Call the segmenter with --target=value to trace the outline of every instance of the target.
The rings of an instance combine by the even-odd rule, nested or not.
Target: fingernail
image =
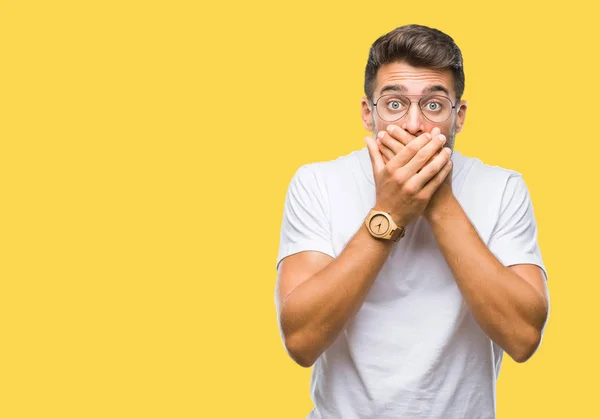
[[[447,155],[451,155],[452,152],[450,148],[446,147],[443,149],[449,154]]]
[[[377,136],[378,136],[378,138],[382,139],[384,137],[386,133],[384,131],[380,131]]]
[[[376,141],[378,145],[381,145],[381,142],[379,138],[377,138]]]
[[[388,125],[386,128],[388,132],[391,132],[389,133],[393,132],[394,128],[394,125]]]
[[[442,134],[441,133],[438,137],[439,140],[443,143],[447,142],[446,141],[446,137]]]

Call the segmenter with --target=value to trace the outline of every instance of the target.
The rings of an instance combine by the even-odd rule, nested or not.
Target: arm
[[[276,290],[276,304],[281,333],[290,356],[299,364],[305,367],[310,367],[322,352],[330,346],[342,330],[349,318],[355,315],[362,305],[367,294],[391,250],[393,242],[374,239],[363,224],[336,259],[322,253],[310,251],[301,252],[284,258],[280,264]]]
[[[488,336],[508,353],[516,362],[524,362],[533,354],[539,345],[548,314],[549,306],[546,283],[542,270],[537,265],[525,264],[506,267],[496,258],[481,240],[478,234],[456,199],[453,196],[445,202],[444,209],[434,213],[427,217],[438,244],[453,273],[457,284],[473,316]]]

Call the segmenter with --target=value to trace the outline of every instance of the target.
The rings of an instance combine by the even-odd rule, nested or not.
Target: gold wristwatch
[[[371,209],[365,220],[365,224],[369,232],[373,237],[381,239],[393,240],[394,242],[398,242],[405,234],[405,229],[396,225],[389,213],[382,211]]]

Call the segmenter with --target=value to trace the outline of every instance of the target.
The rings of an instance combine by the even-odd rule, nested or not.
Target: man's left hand
[[[396,125],[389,125],[387,131],[381,131],[377,137],[377,143],[385,164],[411,141],[416,137]],[[426,219],[431,220],[432,216],[439,214],[443,211],[447,203],[451,200],[455,199],[452,188],[452,168],[450,172],[442,183],[433,195],[423,214]],[[439,135],[440,131],[438,127],[434,127],[431,133],[432,137]]]

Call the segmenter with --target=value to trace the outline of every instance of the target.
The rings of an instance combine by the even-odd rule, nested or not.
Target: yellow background
[[[294,364],[285,353],[277,329],[273,295],[280,225],[286,188],[295,170],[304,163],[332,159],[364,146],[360,113],[364,68],[370,44],[383,33],[406,23],[420,23],[447,31],[463,50],[466,74],[467,121],[455,147],[463,153],[522,173],[530,190],[539,227],[539,241],[548,272],[553,308],[542,347],[530,361],[520,366],[506,357],[498,384],[498,418],[598,418],[597,382],[598,258],[598,127],[598,13],[584,2],[572,1],[548,8],[545,2],[365,2],[361,3],[313,1],[298,2],[66,1],[1,1],[0,8],[0,188],[2,215],[0,223],[0,418],[304,418],[312,407],[309,395],[310,371]]]

